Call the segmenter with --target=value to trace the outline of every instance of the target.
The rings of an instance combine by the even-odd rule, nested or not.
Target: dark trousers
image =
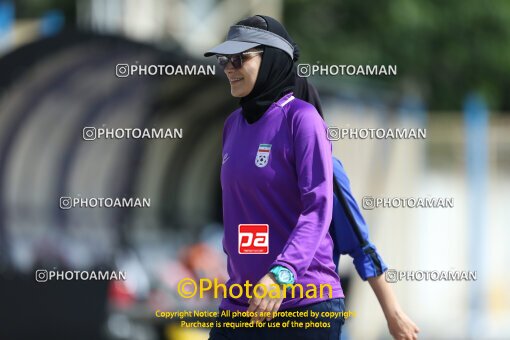
[[[335,318],[319,318],[315,319],[309,318],[291,318],[277,317],[268,322],[274,324],[280,322],[280,327],[274,328],[268,327],[268,323],[263,327],[259,327],[255,326],[247,328],[213,327],[210,332],[209,340],[248,340],[271,339],[282,340],[286,339],[307,340],[340,340],[341,330],[345,320],[343,317]],[[300,311],[327,312],[342,312],[345,310],[344,299],[332,299],[329,300],[305,306],[288,309],[288,311]],[[283,323],[289,320],[302,323],[313,322],[315,326],[322,321],[322,325],[326,324],[330,327],[311,328],[305,329],[305,327],[289,327],[285,328],[281,327]],[[240,322],[249,322],[250,318],[244,318],[238,317],[234,318],[228,317],[218,317],[216,321],[223,324],[227,322],[239,323]]]

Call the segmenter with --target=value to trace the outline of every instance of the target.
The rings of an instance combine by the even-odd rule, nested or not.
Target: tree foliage
[[[471,0],[460,1],[426,0],[359,1],[355,0],[322,0],[316,1],[286,0],[284,8],[284,22],[288,30],[300,46],[303,63],[319,61],[330,64],[398,64],[398,78],[387,80],[388,85],[398,90],[411,82],[418,88],[425,98],[429,108],[434,110],[459,110],[467,93],[475,91],[481,93],[493,109],[510,111],[510,1],[500,0],[483,1]]]

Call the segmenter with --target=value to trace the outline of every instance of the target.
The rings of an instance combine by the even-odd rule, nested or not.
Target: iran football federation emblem
[[[255,161],[256,166],[261,168],[266,166],[268,162],[271,148],[271,144],[260,144],[257,153]]]

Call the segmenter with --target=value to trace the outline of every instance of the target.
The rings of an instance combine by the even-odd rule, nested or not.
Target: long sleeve
[[[289,117],[294,150],[296,172],[302,206],[302,211],[292,232],[280,255],[272,265],[282,265],[292,271],[297,281],[308,269],[321,242],[326,236],[331,222],[333,201],[332,162],[332,148],[331,143],[327,138],[327,127],[313,106],[309,105],[302,108]]]
[[[333,222],[331,232],[334,244],[334,261],[338,267],[338,257],[342,254],[348,254],[353,258],[353,262],[360,277],[364,280],[368,278],[380,275],[387,270],[387,266],[378,252],[374,244],[370,243],[368,227],[352,194],[348,177],[340,161],[337,158],[333,159],[335,177],[339,186],[341,198],[335,195],[333,209]]]
[[[249,125],[238,109],[231,115],[225,125],[222,155],[221,178],[224,232],[223,247],[226,254],[229,279],[226,284],[229,288],[235,284],[256,283],[276,265],[284,266],[293,272],[296,282],[306,289],[310,285],[326,284],[332,286],[332,298],[340,298],[344,296],[333,260],[333,243],[328,231],[331,223],[333,202],[333,174],[331,142],[327,138],[327,126],[311,104],[293,97],[292,93],[288,93],[273,104],[259,121]],[[281,310],[323,301],[324,297],[287,296],[282,303]],[[263,224],[266,231],[257,237],[265,237],[266,243],[242,242],[241,225],[245,231],[258,224]],[[246,310],[249,305],[248,296],[244,295],[237,298],[229,297],[222,300],[221,308],[232,310]]]

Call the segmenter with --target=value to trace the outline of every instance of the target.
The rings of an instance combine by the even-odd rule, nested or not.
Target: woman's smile
[[[238,83],[244,79],[243,77],[229,77],[229,81],[232,86],[232,84],[236,84]]]

